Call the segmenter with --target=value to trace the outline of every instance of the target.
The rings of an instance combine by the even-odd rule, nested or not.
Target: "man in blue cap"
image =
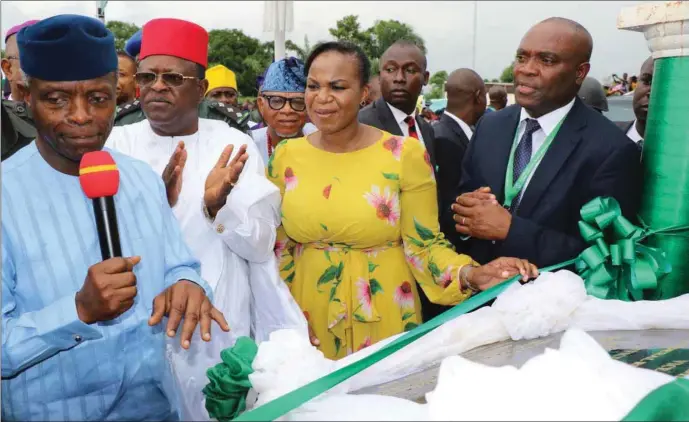
[[[281,141],[310,134],[317,130],[313,124],[307,122],[305,94],[306,77],[304,73],[304,64],[298,59],[292,57],[276,61],[270,65],[264,76],[257,101],[259,111],[267,126],[252,131],[252,136],[263,158],[263,162],[267,165],[274,149]]]
[[[180,343],[186,348],[199,321],[203,340],[209,341],[211,320],[215,320],[225,331],[230,330],[222,315],[211,305],[209,285],[200,277],[200,266],[183,241],[178,225],[169,207],[163,183],[148,165],[116,152],[110,152],[120,176],[119,190],[114,197],[123,256],[101,261],[99,241],[91,202],[80,187],[80,160],[85,153],[101,150],[111,131],[116,98],[117,60],[112,33],[97,19],[75,15],[60,15],[44,20],[18,33],[22,68],[29,93],[27,97],[38,133],[36,139],[2,164],[2,419],[13,420],[172,420],[177,417],[165,391],[168,366],[165,361],[165,333],[171,337],[181,328]],[[167,327],[160,324],[164,316],[168,316]]]

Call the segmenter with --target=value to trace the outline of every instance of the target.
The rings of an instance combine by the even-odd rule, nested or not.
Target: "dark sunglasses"
[[[198,80],[198,78],[193,76],[186,76],[179,73],[171,72],[160,73],[148,72],[137,72],[135,75],[135,80],[137,84],[144,86],[155,83],[159,76],[166,85],[174,87],[179,87],[187,80]]]
[[[306,109],[305,98],[288,98],[280,96],[276,96],[262,95],[262,97],[266,99],[270,108],[277,111],[284,108],[285,104],[289,102],[291,108],[295,111],[300,112]]]

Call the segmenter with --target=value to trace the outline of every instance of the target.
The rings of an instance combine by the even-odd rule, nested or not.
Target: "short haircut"
[[[358,46],[350,42],[344,41],[333,41],[319,44],[312,51],[306,61],[304,70],[306,75],[308,75],[310,68],[317,57],[326,52],[334,51],[344,55],[354,56],[358,62],[358,68],[360,84],[363,86],[367,84],[370,78],[371,68],[370,61],[362,49]]]
[[[427,68],[427,60],[425,50],[425,48],[417,42],[412,40],[406,39],[400,39],[393,43],[383,54],[383,57],[386,52],[395,47],[415,48],[419,50],[423,58],[423,69],[426,70]]]
[[[128,59],[133,63],[135,70],[135,72],[138,67],[138,64],[135,58],[129,55],[126,51],[120,50],[118,51],[117,52],[117,56],[120,57]]]
[[[579,23],[573,20],[561,17],[553,17],[543,20],[541,23],[555,22],[562,23],[569,26],[574,32],[578,34],[585,39],[586,45],[587,50],[585,54],[585,60],[586,62],[590,61],[592,53],[593,45],[593,40],[591,35],[585,27]]]

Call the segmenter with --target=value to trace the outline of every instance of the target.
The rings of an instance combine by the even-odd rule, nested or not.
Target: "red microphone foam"
[[[93,199],[101,197],[108,197],[113,196],[118,192],[119,186],[119,172],[115,163],[111,155],[105,151],[95,151],[84,154],[80,162],[79,175],[80,182],[82,189],[88,198]]]

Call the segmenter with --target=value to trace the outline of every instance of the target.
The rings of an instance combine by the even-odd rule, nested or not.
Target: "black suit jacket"
[[[388,132],[397,136],[402,136],[403,134],[395,118],[385,100],[382,97],[359,111],[358,118],[361,123],[369,125]],[[430,124],[417,114],[416,119],[417,127],[419,128],[434,169],[436,168],[436,157],[434,137],[434,133]]]
[[[445,113],[441,118],[433,127],[435,138],[435,142],[437,165],[438,170],[436,177],[438,188],[439,199],[441,206],[441,210],[449,208],[456,198],[456,191],[460,181],[462,170],[462,161],[469,144],[469,140],[460,125],[452,118]],[[454,234],[454,224],[446,225],[444,219],[441,223],[441,230],[446,236]]]
[[[623,122],[614,122],[625,134],[627,133],[634,123],[634,121],[627,121]]]
[[[358,117],[360,122],[388,132],[397,136],[402,136],[403,134],[395,118],[385,100],[382,97],[359,111]],[[433,128],[423,118],[418,115],[416,117],[417,127],[420,129],[426,148],[429,153],[432,166],[437,176],[437,170],[436,153]],[[438,305],[431,302],[422,290],[420,290],[420,300],[422,308],[422,316],[424,320],[428,320],[450,308]],[[437,205],[440,207],[440,200]]]
[[[617,126],[599,113],[587,107],[577,98],[553,142],[534,174],[524,193],[517,212],[513,213],[511,226],[505,241],[492,241],[469,239],[465,249],[477,262],[484,263],[501,256],[511,256],[527,259],[540,267],[556,264],[575,257],[587,247],[578,230],[579,213],[582,206],[595,197],[613,197],[617,199],[625,216],[634,221],[639,207],[640,197],[639,183],[641,172],[639,149]],[[504,199],[504,179],[509,155],[519,120],[521,108],[516,105],[482,117],[464,158],[462,179],[457,194],[468,192],[488,185],[501,203]],[[451,218],[451,210],[444,210],[443,218]]]

